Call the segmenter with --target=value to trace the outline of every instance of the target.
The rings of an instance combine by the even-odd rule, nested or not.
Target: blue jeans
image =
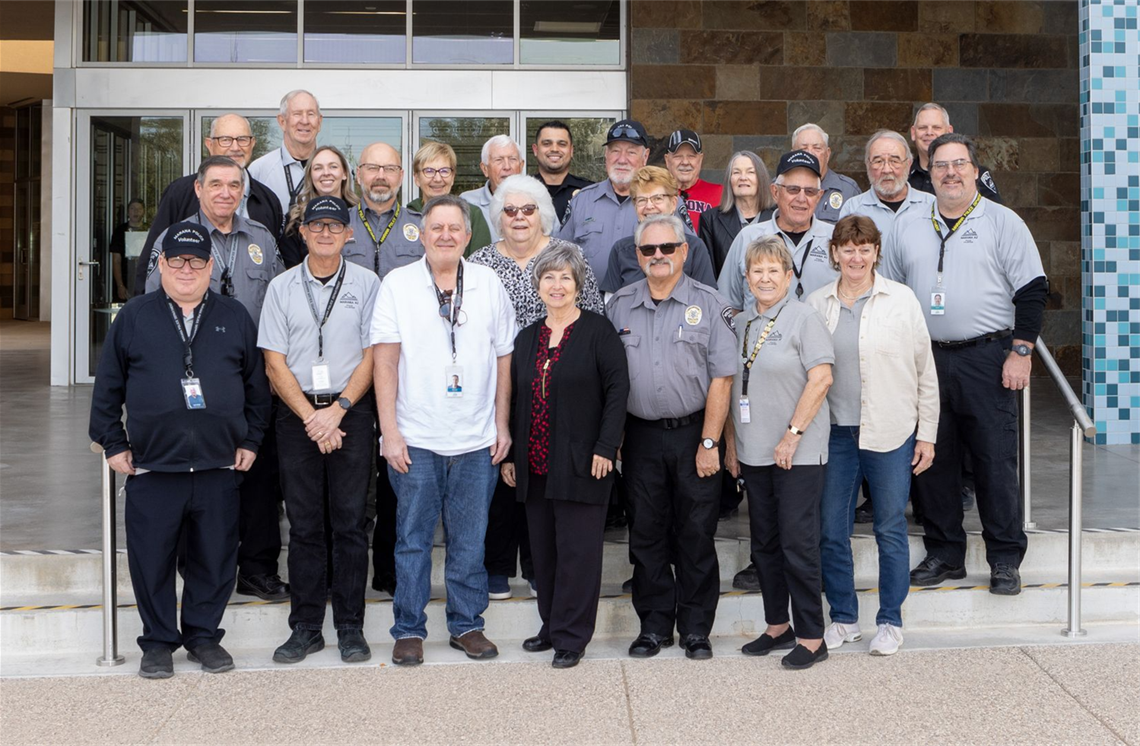
[[[442,456],[430,451],[408,446],[411,463],[408,474],[401,474],[389,467],[389,478],[397,497],[395,558],[397,586],[393,604],[395,622],[390,632],[395,639],[412,638],[427,639],[425,607],[430,599],[433,538],[436,524],[442,514],[446,545],[445,581],[446,585],[446,620],[450,634],[457,636],[485,627],[482,615],[488,605],[487,573],[484,568],[484,544],[490,504],[498,474],[487,448],[456,456]]]
[[[880,605],[875,624],[888,623],[901,628],[901,607],[909,591],[909,550],[905,509],[909,493],[915,438],[913,434],[897,449],[883,453],[858,448],[859,427],[831,425],[828,466],[821,507],[821,556],[824,585],[832,622],[851,624],[858,622],[858,603],[854,586],[854,571],[850,538],[854,525],[854,512],[861,483],[866,477],[873,495],[873,526],[879,553],[879,591]]]

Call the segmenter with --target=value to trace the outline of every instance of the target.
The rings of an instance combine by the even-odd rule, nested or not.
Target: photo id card
[[[463,376],[462,366],[455,365],[445,366],[444,375],[447,398],[458,398],[463,396],[463,385],[464,381]]]
[[[182,390],[187,409],[193,410],[206,408],[200,380],[197,377],[181,379]]]
[[[746,424],[750,423],[750,407],[749,400],[746,396],[739,399],[739,408],[740,420],[742,424]]]
[[[323,362],[315,362],[312,367],[312,390],[315,392],[328,391],[331,387],[331,381],[329,365]]]
[[[929,313],[933,316],[940,316],[945,314],[945,306],[947,298],[947,294],[944,288],[937,286],[931,290],[930,297],[930,302]]]

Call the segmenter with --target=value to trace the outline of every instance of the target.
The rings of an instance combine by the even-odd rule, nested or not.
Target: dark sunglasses
[[[638,245],[638,249],[644,257],[653,257],[659,249],[664,256],[672,255],[682,245],[682,242],[671,242],[669,243]]]
[[[625,124],[612,128],[609,133],[609,138],[632,138],[638,141],[642,141],[642,135],[631,125]]]
[[[526,204],[528,205],[518,206],[509,205],[503,207],[503,212],[510,217],[514,217],[521,211],[524,215],[528,217],[534,214],[538,210],[538,206],[534,204]]]

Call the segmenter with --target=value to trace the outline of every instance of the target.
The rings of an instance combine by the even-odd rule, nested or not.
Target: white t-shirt
[[[492,269],[463,261],[463,288],[460,323],[455,329],[456,356],[453,362],[450,323],[440,316],[434,281],[425,258],[391,271],[383,280],[374,308],[371,330],[371,344],[401,343],[396,408],[397,425],[408,446],[425,449],[444,456],[455,456],[492,446],[496,441],[495,402],[497,382],[497,359],[512,352],[516,334],[515,311],[501,282]],[[450,391],[455,374],[460,375],[461,392]]]

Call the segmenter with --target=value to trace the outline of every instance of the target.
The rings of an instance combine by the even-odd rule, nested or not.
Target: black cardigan
[[[727,213],[721,211],[718,205],[701,213],[699,236],[705,243],[712,255],[713,265],[718,279],[732,244],[742,228],[738,213],[734,208]],[[770,208],[762,211],[754,222],[762,222],[771,218],[775,208]]]
[[[630,384],[624,348],[611,322],[601,315],[583,310],[547,380],[550,403],[550,445],[546,498],[600,505],[609,502],[614,472],[599,480],[590,475],[594,454],[614,461],[622,437]],[[528,490],[532,389],[541,326],[546,322],[544,317],[522,330],[516,338],[511,361],[512,400],[511,419],[518,502],[525,502]]]

